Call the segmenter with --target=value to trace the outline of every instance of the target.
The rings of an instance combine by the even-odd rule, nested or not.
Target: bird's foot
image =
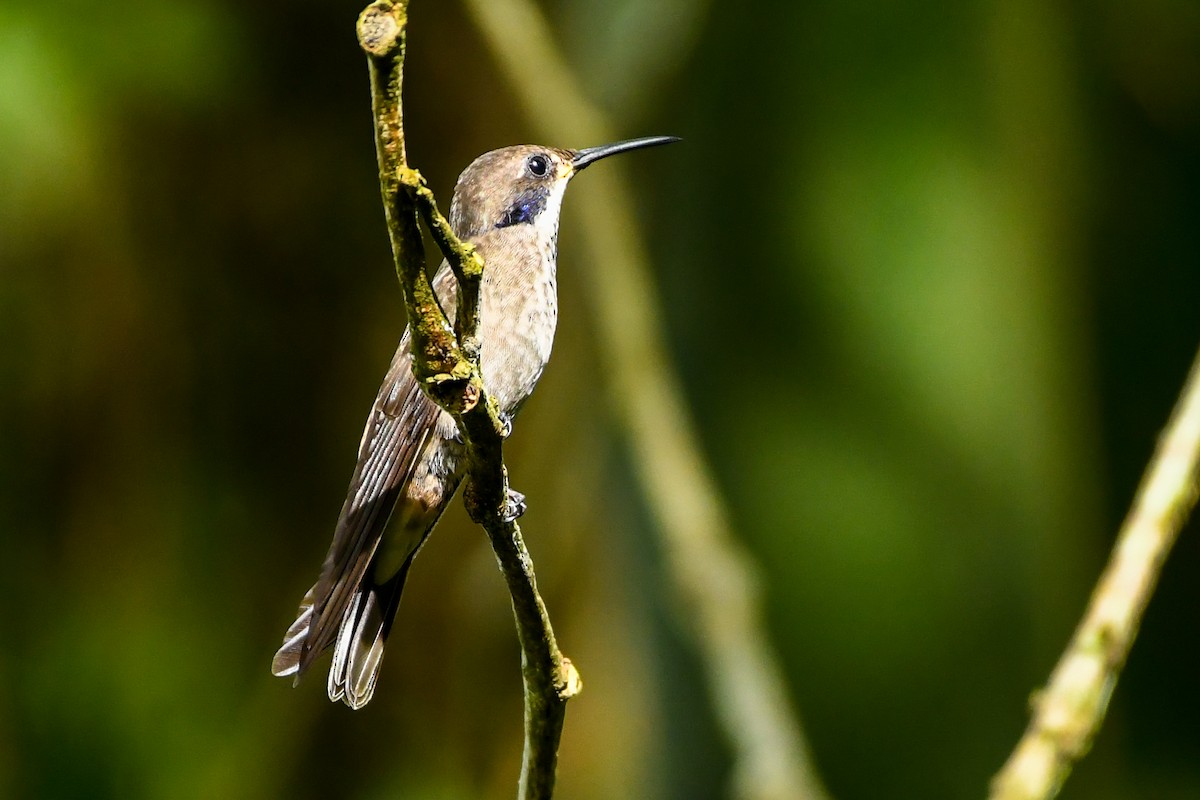
[[[506,497],[503,508],[501,512],[501,517],[504,522],[513,522],[524,514],[528,508],[523,494],[509,488]]]

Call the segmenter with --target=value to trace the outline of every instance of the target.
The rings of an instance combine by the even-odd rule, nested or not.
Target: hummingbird
[[[410,331],[406,328],[369,414],[346,497],[319,578],[304,596],[297,614],[272,662],[273,675],[300,679],[326,649],[334,648],[328,679],[328,696],[358,710],[373,697],[386,643],[412,562],[457,490],[465,471],[465,449],[454,421],[421,391],[411,371]],[[549,359],[557,322],[557,238],[561,205],[567,185],[582,169],[613,154],[680,141],[676,136],[643,137],[575,151],[527,144],[508,147],[481,154],[459,176],[452,198],[449,221],[457,237],[473,245],[484,261],[480,312],[481,372],[506,428],[535,387]],[[456,285],[448,263],[443,261],[432,281],[441,306],[453,321]],[[525,511],[524,496],[511,491],[504,511],[514,518]]]

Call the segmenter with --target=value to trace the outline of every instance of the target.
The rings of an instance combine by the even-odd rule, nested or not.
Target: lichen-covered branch
[[[1048,686],[1033,697],[1033,718],[1010,758],[992,782],[990,800],[1046,800],[1056,795],[1076,762],[1086,754],[1104,718],[1114,686],[1135,638],[1144,611],[1156,585],[1160,570],[1196,500],[1200,485],[1200,353],[1146,473],[1107,566],[1096,587],[1087,610],[1068,647],[1051,676]]]
[[[358,37],[369,63],[382,197],[397,270],[407,309],[415,377],[431,399],[455,418],[467,449],[466,505],[473,520],[485,528],[510,591],[521,649],[525,702],[525,744],[518,796],[522,800],[545,800],[552,797],[558,749],[567,700],[581,689],[580,677],[558,648],[545,606],[538,593],[532,563],[516,522],[504,516],[508,485],[502,450],[502,424],[478,370],[480,285],[484,265],[472,246],[457,239],[420,174],[407,165],[401,101],[408,0],[381,0],[368,6],[358,18]],[[457,324],[452,326],[438,302],[428,276],[417,217],[423,216],[459,282]]]
[[[469,377],[469,364],[461,353],[452,328],[439,306],[428,275],[418,222],[417,207],[411,184],[420,180],[407,166],[401,99],[406,41],[407,1],[373,3],[362,12],[358,21],[359,42],[368,55],[382,198],[397,271],[408,311],[416,377],[421,384],[440,383],[453,379],[460,384]]]
[[[458,239],[446,218],[440,213],[432,192],[422,179],[416,191],[422,216],[440,249],[446,257],[458,284],[458,294],[455,332],[464,354],[473,363],[478,363],[480,351],[480,293],[484,263],[473,246]]]
[[[629,204],[611,201],[627,193],[615,169],[588,178],[593,191],[576,196],[571,207],[585,219],[580,231],[590,252],[590,291],[609,378],[613,405],[631,443],[639,475],[655,518],[670,580],[703,660],[717,712],[735,757],[734,794],[742,800],[817,800],[825,796],[789,698],[780,665],[766,634],[752,559],[737,543],[715,483],[699,451],[681,389],[666,354],[657,320],[661,318],[637,222]],[[546,140],[580,145],[617,139],[601,113],[588,102],[558,49],[539,7],[529,0],[467,0],[467,7],[534,126]]]

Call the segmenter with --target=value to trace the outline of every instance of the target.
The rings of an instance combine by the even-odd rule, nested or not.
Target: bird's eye
[[[537,154],[529,157],[527,161],[527,167],[530,173],[537,177],[542,177],[546,175],[549,168],[549,161],[547,157],[541,154]]]

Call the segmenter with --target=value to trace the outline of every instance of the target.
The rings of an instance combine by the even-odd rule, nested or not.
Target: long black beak
[[[656,146],[681,141],[680,137],[668,136],[654,136],[632,139],[598,146],[576,151],[571,163],[576,173],[594,162],[612,155],[642,148]]]

